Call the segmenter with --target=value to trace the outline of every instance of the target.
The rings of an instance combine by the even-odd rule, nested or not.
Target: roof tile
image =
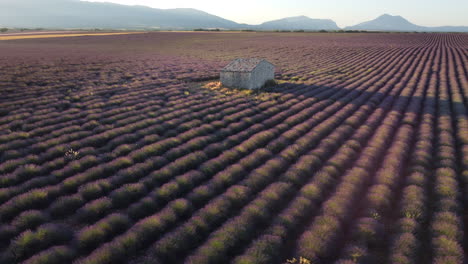
[[[249,72],[253,70],[263,59],[255,58],[239,58],[232,61],[221,70],[224,72]]]

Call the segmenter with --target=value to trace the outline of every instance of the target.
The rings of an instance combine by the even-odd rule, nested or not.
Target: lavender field
[[[404,33],[264,33],[158,32],[126,35],[14,40],[0,41],[0,263],[51,264],[169,263],[206,264],[210,263],[265,264],[300,263],[304,264],[399,263],[465,264],[468,258],[468,34]],[[277,86],[253,93],[209,86],[219,79],[219,70],[231,60],[240,57],[261,57],[276,65]]]

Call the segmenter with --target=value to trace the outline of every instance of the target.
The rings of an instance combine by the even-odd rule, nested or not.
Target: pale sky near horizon
[[[305,15],[312,18],[326,18],[334,20],[341,27],[349,26],[373,19],[385,13],[402,16],[415,24],[423,26],[468,26],[468,0],[327,0],[291,0],[287,1],[275,0],[238,0],[234,1],[202,0],[193,1],[185,0],[158,1],[150,0],[85,0],[97,2],[110,2],[129,5],[142,5],[161,9],[176,8],[195,8],[239,23],[258,24],[267,21],[292,16]]]

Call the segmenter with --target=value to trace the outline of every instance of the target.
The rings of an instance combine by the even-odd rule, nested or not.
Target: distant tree
[[[325,30],[321,29],[323,30],[319,30],[320,33],[327,33],[329,31]]]
[[[6,28],[0,28],[0,32],[2,32],[3,33],[8,31],[10,29]]]

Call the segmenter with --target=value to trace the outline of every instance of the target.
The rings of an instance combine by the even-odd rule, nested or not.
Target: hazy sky
[[[441,26],[445,25],[462,26],[468,26],[468,0],[237,0],[233,1],[211,0],[172,0],[168,1],[140,0],[91,0],[102,2],[111,2],[132,5],[143,5],[158,8],[195,8],[240,23],[258,24],[270,20],[293,16],[304,15],[314,18],[329,18],[335,21],[340,27],[349,26],[365,21],[373,19],[382,14],[401,15],[413,23],[424,26]]]

